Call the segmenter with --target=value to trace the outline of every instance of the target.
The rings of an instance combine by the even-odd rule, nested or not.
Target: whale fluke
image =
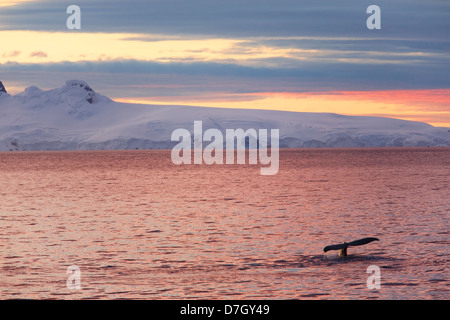
[[[368,238],[364,238],[347,243],[345,242],[342,244],[331,245],[327,246],[323,249],[325,253],[326,252],[332,250],[340,250],[339,255],[340,256],[347,256],[347,248],[350,246],[358,246],[367,244],[374,241],[379,241],[379,238],[369,237]]]

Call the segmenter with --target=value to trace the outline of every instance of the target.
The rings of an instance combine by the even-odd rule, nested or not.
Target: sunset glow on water
[[[449,148],[385,148],[381,149],[281,149],[279,173],[272,176],[261,176],[256,165],[174,165],[170,159],[170,151],[101,151],[0,153],[0,215],[2,231],[0,237],[0,294],[2,298],[127,299],[449,299],[448,269],[450,152]],[[378,237],[380,241],[349,249],[347,259],[338,258],[337,251],[322,252],[326,245],[355,240],[364,237]],[[375,291],[367,288],[367,267],[377,265],[381,271],[381,288]],[[81,273],[81,289],[69,290],[66,284],[69,275],[65,270],[72,265],[78,266]]]

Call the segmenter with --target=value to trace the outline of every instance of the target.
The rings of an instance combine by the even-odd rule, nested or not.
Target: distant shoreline
[[[433,150],[450,150],[450,146],[429,146],[425,147],[421,146],[388,146],[384,147],[335,147],[313,148],[298,148],[280,147],[280,151],[349,151],[354,151],[359,150],[363,151],[376,150],[420,150],[424,151],[432,149]],[[46,152],[57,153],[71,153],[78,152],[82,153],[97,152],[128,152],[171,152],[173,149],[76,149],[72,150],[24,150],[0,151],[0,155],[4,154],[23,153],[42,153]]]

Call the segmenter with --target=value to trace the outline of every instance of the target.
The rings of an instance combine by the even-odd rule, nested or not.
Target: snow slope
[[[66,150],[89,149],[168,149],[178,143],[170,141],[173,130],[181,127],[193,132],[194,120],[203,120],[203,130],[216,127],[225,133],[225,129],[280,129],[280,147],[374,147],[397,146],[450,146],[450,133],[448,128],[437,128],[425,123],[378,117],[347,116],[324,113],[306,113],[260,110],[206,108],[202,107],[144,105],[117,103],[95,92],[84,81],[72,80],[66,82],[62,87],[51,90],[44,91],[36,87],[29,87],[22,93],[12,96],[5,92],[0,95],[0,151],[17,150]]]

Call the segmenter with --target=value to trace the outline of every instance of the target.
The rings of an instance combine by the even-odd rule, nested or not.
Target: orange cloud
[[[34,1],[32,0],[2,0],[2,2],[0,2],[0,7],[6,6],[10,6],[19,4],[25,2]]]

